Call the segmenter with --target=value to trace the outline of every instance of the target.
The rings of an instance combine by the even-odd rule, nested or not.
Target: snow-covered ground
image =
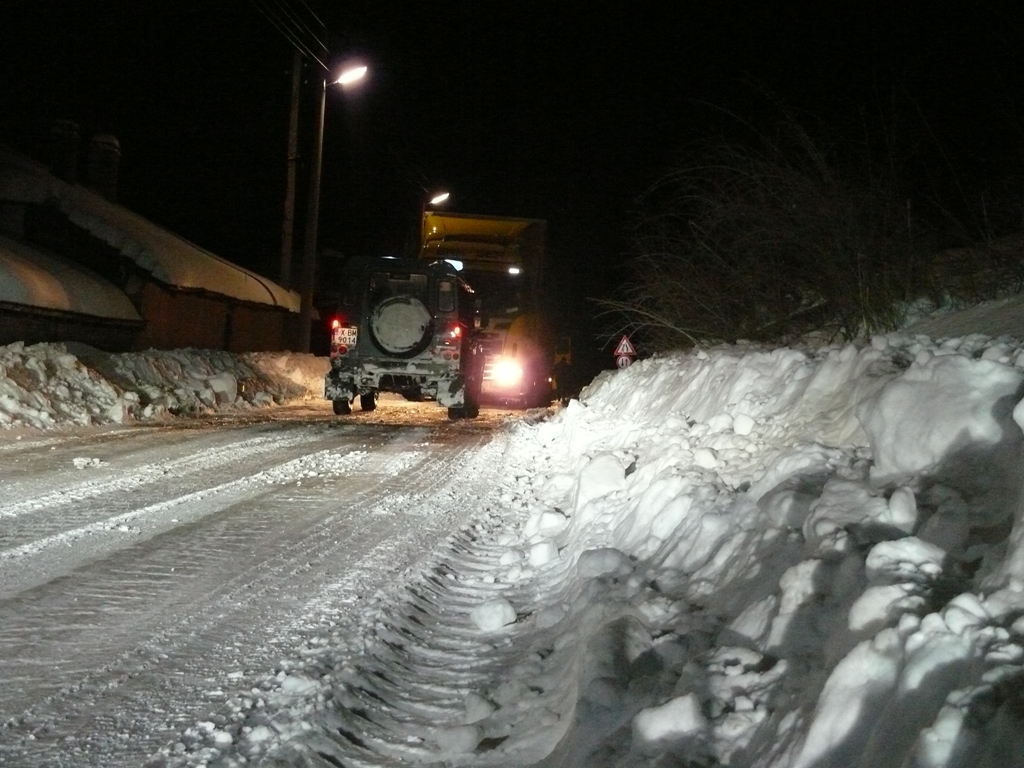
[[[542,421],[527,419],[510,428],[512,452],[486,506],[418,571],[380,594],[358,625],[337,626],[268,674],[267,687],[235,692],[215,718],[196,724],[154,758],[152,765],[306,765],[795,766],[1024,766],[1024,500],[1022,492],[1024,345],[1012,338],[969,335],[933,338],[895,333],[862,344],[801,350],[728,347],[650,359],[598,377],[579,398]],[[0,423],[16,428],[79,427],[209,409],[259,407],[277,399],[315,395],[325,363],[307,356],[235,356],[190,351],[113,356],[16,345],[0,349]]]

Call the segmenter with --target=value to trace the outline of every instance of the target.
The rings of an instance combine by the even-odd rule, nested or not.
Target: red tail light
[[[341,323],[340,319],[336,317],[337,318],[333,318],[330,325],[332,330],[336,329],[340,327]]]
[[[451,330],[450,334],[452,338],[456,338],[457,339],[461,337],[462,333],[462,329],[460,325],[455,325]]]

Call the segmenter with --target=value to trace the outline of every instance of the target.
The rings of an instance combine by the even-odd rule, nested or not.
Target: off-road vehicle
[[[342,296],[337,314],[331,321],[331,369],[326,377],[325,397],[332,401],[335,414],[348,415],[357,396],[362,410],[375,410],[379,392],[395,392],[410,400],[432,399],[447,409],[450,418],[473,418],[478,416],[483,357],[476,339],[472,290],[450,263],[439,261],[431,263],[421,260],[357,258],[346,265],[343,276]]]

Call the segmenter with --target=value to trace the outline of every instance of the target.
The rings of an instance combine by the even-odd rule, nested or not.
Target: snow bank
[[[488,544],[461,564],[456,554],[430,566],[422,580],[438,609],[432,617],[421,601],[403,608],[402,588],[381,604],[398,629],[363,628],[358,652],[334,650],[319,660],[322,669],[350,669],[342,684],[323,676],[315,701],[289,715],[307,730],[282,746],[266,743],[226,765],[281,759],[289,764],[332,765],[371,749],[391,762],[469,766],[518,765],[598,766],[724,765],[790,768],[1024,766],[1024,529],[1020,488],[1024,377],[1024,349],[1012,339],[971,336],[939,340],[894,333],[866,344],[803,350],[730,347],[651,359],[602,376],[546,423],[517,427],[515,451],[490,509],[451,550],[465,552],[470,540]],[[382,669],[399,681],[425,659],[454,676],[422,712],[383,699],[392,688],[367,682]],[[374,746],[352,727],[372,721]]]
[[[40,344],[28,346],[18,343],[0,347],[0,426],[45,429],[60,427],[112,424],[221,409],[238,409],[260,407],[297,399],[322,397],[322,385],[328,366],[326,359],[309,355],[258,353],[242,355],[206,350],[149,351],[140,353],[108,354],[80,344]]]
[[[569,517],[563,529],[550,535],[537,528],[528,541],[552,537],[564,558],[576,560],[575,587],[551,587],[551,594],[577,593],[605,606],[606,621],[575,641],[586,650],[625,615],[641,625],[632,632],[643,639],[626,664],[610,670],[584,649],[577,653],[581,684],[572,728],[562,741],[561,765],[653,765],[665,760],[787,766],[1024,765],[1018,686],[1024,675],[1024,594],[1009,562],[1023,561],[1018,534],[1008,555],[1007,540],[1019,512],[1022,432],[1012,416],[1024,390],[1024,353],[1016,341],[975,336],[935,341],[893,333],[867,345],[809,351],[726,348],[654,359],[600,377],[556,418],[534,430],[535,450],[561,469],[524,490],[536,518],[555,509]],[[611,701],[622,727],[608,733],[592,727]],[[568,617],[580,614],[577,601],[561,606]],[[628,579],[614,563],[633,563]],[[538,571],[511,576],[540,579]]]

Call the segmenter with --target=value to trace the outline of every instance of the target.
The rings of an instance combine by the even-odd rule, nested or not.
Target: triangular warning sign
[[[627,335],[624,335],[620,341],[614,353],[615,356],[621,356],[626,355],[635,356],[636,352]]]

